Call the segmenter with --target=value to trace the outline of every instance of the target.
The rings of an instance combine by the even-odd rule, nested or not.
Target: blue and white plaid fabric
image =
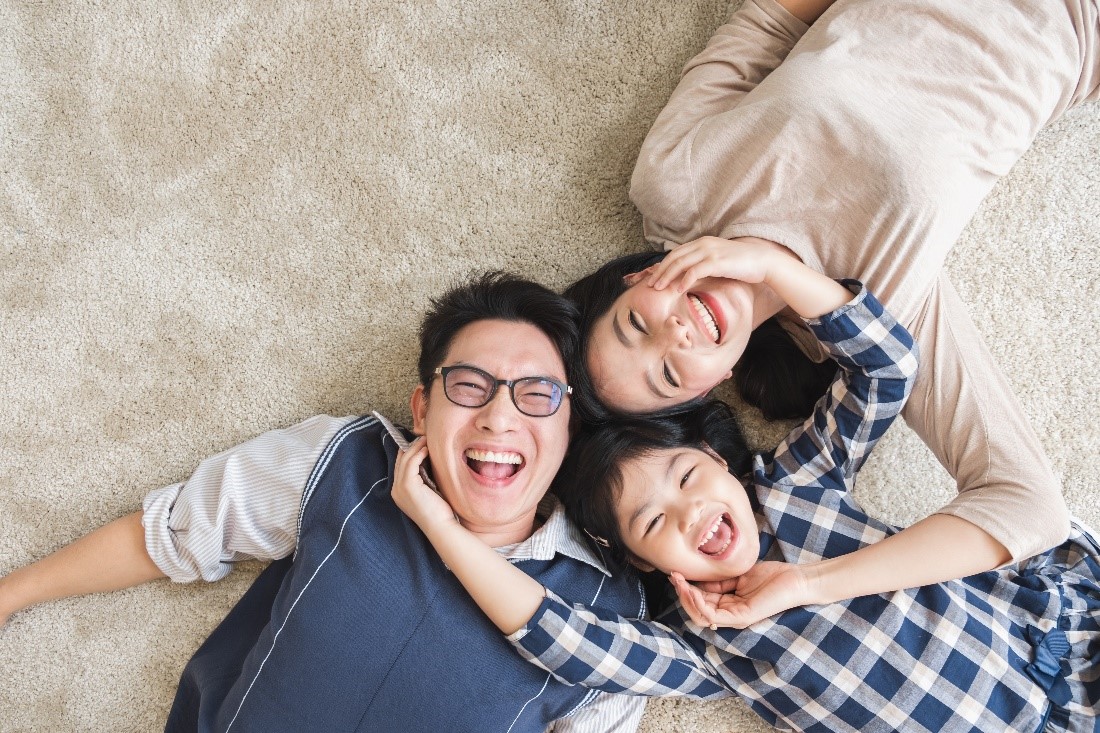
[[[1067,543],[1022,563],[949,583],[791,610],[742,630],[700,628],[676,605],[654,622],[629,620],[569,604],[550,594],[527,626],[510,637],[522,655],[564,681],[609,691],[652,696],[687,696],[710,699],[736,694],[773,725],[805,731],[1100,731],[1100,550],[1094,538],[1076,524]],[[802,563],[845,554],[898,531],[863,514],[848,493],[855,473],[903,405],[918,365],[911,338],[858,283],[847,283],[860,292],[853,302],[809,325],[841,366],[839,377],[810,418],[771,454],[756,457],[753,478],[762,509],[762,558]]]

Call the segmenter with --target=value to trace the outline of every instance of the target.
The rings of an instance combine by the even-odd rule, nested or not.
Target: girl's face
[[[661,449],[625,462],[622,467],[623,485],[616,511],[622,538],[642,569],[655,568],[665,573],[680,571],[687,580],[697,581],[730,579],[742,575],[757,561],[760,548],[757,522],[744,487],[715,457],[701,450],[691,448]]]
[[[731,369],[743,352],[753,326],[753,294],[749,286],[739,281],[722,278],[707,278],[697,282],[688,293],[679,293],[673,287],[657,290],[643,284],[634,285],[620,295],[606,314],[596,321],[589,342],[588,367],[599,396],[606,404],[626,412],[652,412],[680,404],[705,394],[731,375]]]

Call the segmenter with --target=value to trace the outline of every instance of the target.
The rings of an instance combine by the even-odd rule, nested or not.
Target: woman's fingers
[[[649,268],[651,271],[646,279],[646,283],[659,290],[666,285],[669,278],[682,270],[684,260],[693,258],[698,256],[698,250],[691,244],[685,244],[671,251],[659,262]]]
[[[654,288],[660,290],[677,281],[679,291],[684,292],[701,278],[714,275],[730,276],[721,270],[720,257],[729,254],[729,241],[711,237],[706,237],[683,245],[669,253],[649,277],[649,281]]]

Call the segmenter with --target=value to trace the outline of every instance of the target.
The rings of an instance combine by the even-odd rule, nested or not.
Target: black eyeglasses
[[[453,403],[460,406],[473,408],[482,407],[491,401],[500,385],[508,386],[513,404],[521,413],[534,417],[547,417],[557,413],[565,395],[572,393],[572,388],[552,378],[539,376],[528,377],[512,380],[502,380],[478,368],[467,366],[436,367],[435,373],[442,376],[445,396]]]

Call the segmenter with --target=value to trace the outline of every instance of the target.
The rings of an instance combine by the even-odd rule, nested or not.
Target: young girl
[[[397,460],[393,499],[416,521],[469,592],[524,656],[566,682],[639,695],[741,696],[770,723],[806,731],[981,730],[1094,730],[1100,702],[1096,665],[1100,647],[1100,546],[1080,527],[1059,547],[1015,565],[951,581],[950,572],[966,575],[941,549],[955,525],[925,521],[899,532],[859,510],[849,493],[855,473],[904,403],[917,366],[911,338],[858,283],[850,283],[857,295],[807,324],[839,366],[838,377],[809,418],[772,453],[753,457],[749,489],[732,473],[746,466],[743,449],[731,420],[715,407],[662,422],[603,426],[583,436],[561,479],[559,491],[574,517],[591,534],[641,568],[671,573],[681,601],[653,621],[625,619],[569,604],[466,536],[445,505],[420,482],[416,470],[427,454],[421,444]],[[711,581],[704,593],[683,580]]]

